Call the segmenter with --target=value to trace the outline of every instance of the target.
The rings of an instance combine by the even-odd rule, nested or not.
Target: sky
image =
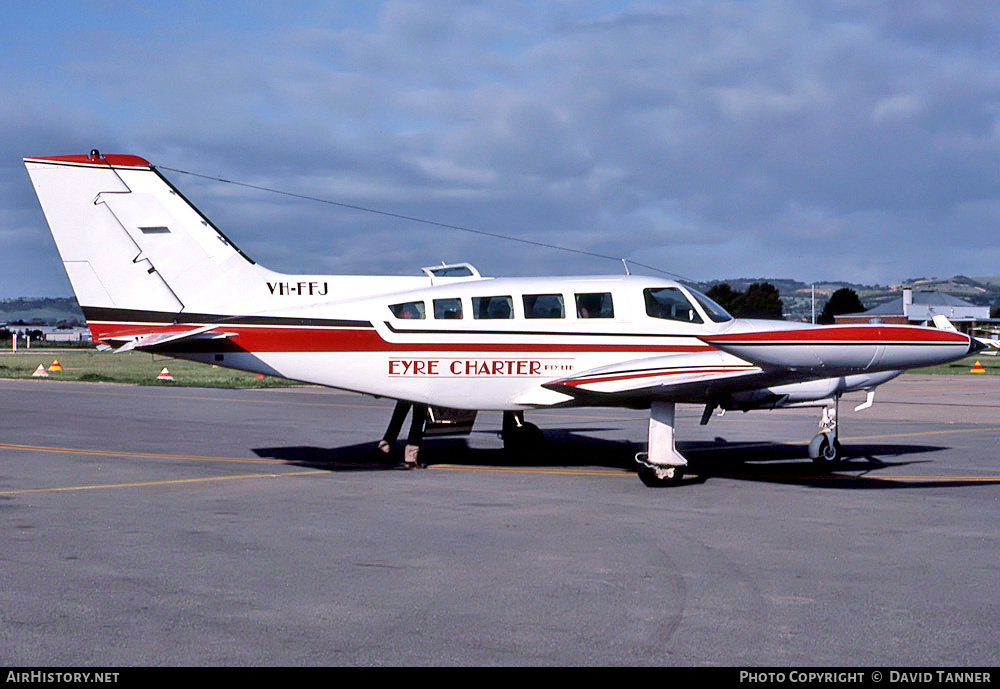
[[[699,281],[759,276],[888,284],[910,277],[1000,275],[1000,3],[979,0],[660,2],[201,2],[177,0],[170,3],[60,2],[4,4],[0,45],[0,297],[70,295],[71,288],[20,159],[100,151],[140,155],[156,165],[632,260]],[[486,276],[623,273],[621,262],[473,235],[167,172],[172,182],[248,255],[274,271],[312,274],[418,274],[421,266],[469,260]]]

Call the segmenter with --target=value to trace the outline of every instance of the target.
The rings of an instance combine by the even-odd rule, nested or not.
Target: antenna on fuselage
[[[252,189],[336,206],[353,210],[371,213],[393,218],[500,239],[519,242],[530,245],[575,253],[604,259],[621,261],[625,267],[626,274],[630,275],[627,258],[598,253],[585,250],[526,239],[472,228],[444,223],[432,220],[390,212],[276,189],[173,168],[153,165],[153,168],[225,183]],[[643,263],[634,260],[630,261],[635,265],[688,282],[695,282],[693,279]]]

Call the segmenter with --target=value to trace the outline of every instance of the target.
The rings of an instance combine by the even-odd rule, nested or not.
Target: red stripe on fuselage
[[[724,344],[813,344],[836,343],[880,344],[930,343],[955,344],[967,342],[967,335],[936,329],[912,326],[846,326],[842,327],[808,328],[774,331],[751,332],[706,336],[699,338],[706,342]]]
[[[558,381],[554,384],[572,387],[577,387],[594,383],[613,382],[643,378],[685,375],[698,375],[724,373],[753,372],[759,372],[760,368],[752,367],[720,368],[702,368],[658,370],[617,374],[597,375],[575,379],[569,379],[562,381]]]
[[[219,350],[224,351],[233,347],[250,352],[387,352],[414,351],[527,352],[681,352],[712,351],[713,347],[703,344],[613,344],[585,343],[570,341],[570,334],[565,342],[552,342],[553,336],[546,333],[547,342],[446,342],[442,341],[392,342],[383,339],[375,329],[361,328],[346,328],[250,326],[225,323],[218,326],[217,331],[235,333],[227,348],[226,341],[219,340]],[[157,332],[182,332],[202,325],[97,322],[88,322],[94,341],[112,338],[125,338]],[[169,352],[169,345],[163,349]]]

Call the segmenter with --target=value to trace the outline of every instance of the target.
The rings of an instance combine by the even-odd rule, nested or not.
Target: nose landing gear
[[[809,456],[815,464],[821,467],[830,468],[843,461],[844,453],[838,438],[837,417],[840,396],[836,395],[833,407],[824,407],[822,417],[819,425],[820,431],[811,441],[809,445]]]

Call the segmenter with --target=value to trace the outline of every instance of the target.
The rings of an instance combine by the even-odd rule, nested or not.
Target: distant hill
[[[838,289],[845,287],[852,289],[857,293],[865,308],[869,309],[897,298],[905,286],[917,290],[929,290],[941,292],[962,298],[971,303],[982,306],[1000,306],[1000,276],[972,277],[958,275],[945,279],[920,277],[908,279],[899,284],[889,285],[869,285],[835,281],[815,283],[816,312],[818,316],[831,294]],[[748,278],[742,277],[691,284],[705,292],[713,285],[724,282],[741,291],[754,282],[769,282],[777,288],[782,299],[784,316],[788,320],[810,320],[812,311],[812,285],[794,280],[778,278]]]
[[[903,287],[944,292],[959,297],[977,305],[1000,306],[1000,276],[972,277],[958,275],[945,279],[920,277],[908,279],[897,285],[870,285],[840,281],[815,282],[816,310],[818,316],[831,294],[838,289],[846,287],[856,291],[865,308],[869,309],[898,297]],[[29,323],[55,325],[62,323],[84,325],[84,317],[74,297],[52,298],[22,298],[0,300],[0,323],[20,320]],[[788,320],[810,320],[812,307],[811,294],[812,285],[797,280],[782,278],[754,278],[741,277],[691,283],[695,288],[704,292],[716,284],[726,282],[734,289],[742,291],[755,282],[769,282],[777,288],[782,299],[784,316]]]
[[[51,325],[62,323],[84,325],[85,319],[75,297],[51,298],[41,298],[21,297],[0,300],[0,323],[22,321],[26,323],[31,323]]]

